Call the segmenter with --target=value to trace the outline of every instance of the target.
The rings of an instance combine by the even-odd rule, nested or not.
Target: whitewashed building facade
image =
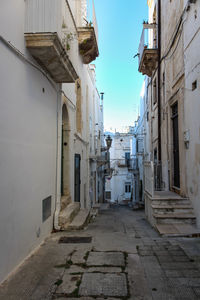
[[[180,233],[181,229],[177,227],[177,223],[184,224],[195,224],[200,225],[200,192],[198,187],[200,170],[199,154],[200,137],[198,131],[200,126],[198,112],[200,108],[199,95],[199,76],[200,56],[197,45],[200,40],[199,32],[200,24],[200,1],[190,0],[165,1],[161,0],[149,0],[149,20],[144,24],[139,49],[139,71],[146,75],[146,96],[149,115],[148,132],[150,142],[146,146],[149,157],[145,162],[145,181],[146,213],[149,220],[160,232],[164,232],[164,227],[171,223],[174,227],[174,233]],[[154,202],[156,196],[166,200],[168,205],[168,214],[166,209]],[[176,206],[183,200],[182,211],[180,206]]]
[[[87,1],[59,0],[19,0],[15,1],[3,0],[0,4],[0,66],[1,79],[0,86],[1,93],[0,100],[0,199],[0,235],[1,239],[0,282],[6,278],[50,233],[54,229],[64,229],[70,220],[65,220],[69,204],[72,210],[90,209],[94,198],[98,200],[99,194],[93,190],[91,198],[89,193],[90,187],[91,168],[90,161],[91,150],[97,156],[103,144],[103,110],[99,94],[96,88],[95,69],[93,65],[89,65],[98,55],[98,35],[95,16],[93,20],[94,28],[90,23],[86,23],[87,15]],[[96,165],[93,170],[97,173],[95,186],[101,179],[101,174],[96,171]],[[96,132],[101,132],[97,137]]]
[[[133,133],[120,133],[116,132],[116,133],[112,135],[112,145],[110,149],[110,167],[113,175],[106,177],[105,198],[108,202],[109,201],[121,204],[126,204],[132,201],[133,191],[132,186],[133,188],[133,175],[130,170],[132,166],[131,152]]]

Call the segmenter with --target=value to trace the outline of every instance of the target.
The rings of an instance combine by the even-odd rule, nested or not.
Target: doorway
[[[62,135],[61,154],[61,196],[68,196],[69,194],[69,168],[70,170],[69,161],[69,131],[70,133],[69,126],[69,120],[67,108],[65,104],[64,104],[62,108]]]
[[[129,199],[130,201],[131,197],[131,182],[125,182],[125,199]]]
[[[81,168],[80,170],[81,166],[81,158],[80,154],[75,154],[74,162],[75,172],[74,189],[74,196],[75,202],[80,202],[80,192],[81,178],[80,174]]]
[[[173,140],[173,164],[174,162],[173,177],[174,177],[173,182],[174,187],[180,188],[180,173],[179,154],[179,135],[178,130],[179,132],[178,117],[178,103],[176,102],[172,107],[172,114]]]

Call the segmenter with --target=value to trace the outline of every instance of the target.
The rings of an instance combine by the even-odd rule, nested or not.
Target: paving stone
[[[174,300],[175,300],[175,297],[173,297],[173,294],[169,288],[167,284],[167,282],[166,277],[161,277],[149,276],[147,279],[148,285],[151,290],[153,300],[154,299],[159,300],[163,299],[169,300],[167,299]]]
[[[171,251],[175,251],[182,250],[179,245],[170,245],[164,248],[168,249],[167,250]]]
[[[199,270],[193,269],[195,270],[190,270],[186,269],[188,270],[181,270],[183,276],[181,277],[185,277],[188,278],[186,277],[191,278],[200,278],[200,274]]]
[[[154,254],[155,253],[151,250],[140,250],[138,251],[139,255],[144,256],[153,256]]]
[[[127,266],[125,270],[127,272],[128,276],[129,285],[130,293],[133,299],[143,300],[142,299],[148,300],[152,299],[151,295],[151,291],[148,286],[147,281],[145,277],[145,273],[140,258],[138,254],[129,254],[128,256],[127,263],[128,261]]]
[[[83,268],[80,266],[75,265],[71,265],[69,269],[65,269],[65,273],[71,274],[74,273],[83,273],[88,269]]]
[[[165,270],[165,275],[169,278],[179,278],[183,276],[182,271],[178,270]]]
[[[196,287],[200,287],[200,278],[187,278],[179,277],[181,278],[177,278],[169,279],[169,281],[171,285],[176,287],[177,286],[183,286]]]
[[[188,284],[184,284],[184,281],[179,278],[174,278],[170,280],[169,281],[169,287],[172,291],[173,295],[177,298],[175,299],[186,300],[193,300],[198,299],[194,292],[193,288],[192,287],[187,285]]]
[[[78,300],[76,299],[78,298],[73,298],[69,297],[71,298],[68,298],[64,297],[66,298],[60,297],[55,297],[52,299],[56,300],[54,299],[59,300],[64,300],[68,299],[73,300]],[[94,300],[94,298],[88,297],[79,297],[78,299],[81,300]]]
[[[197,269],[194,263],[186,262],[174,262],[170,263],[161,263],[162,268],[168,270],[172,269],[176,270],[183,269]]]
[[[125,266],[124,254],[120,252],[90,252],[87,261],[87,265],[90,266]]]
[[[79,290],[79,295],[82,296],[100,296],[123,297],[127,296],[128,291],[127,290],[127,285],[126,278],[125,274],[114,274],[88,273],[84,273],[83,275],[81,284]]]
[[[68,299],[73,300],[78,300],[76,299],[81,300],[94,300],[94,298],[92,297],[85,297],[73,298],[69,297],[71,298],[62,298],[58,297],[60,298],[53,298],[59,300],[65,300],[63,299],[67,300],[66,299],[70,300]],[[98,298],[100,297],[96,298],[95,296],[95,300],[117,300],[117,299],[119,300],[119,298],[109,298],[111,297]]]
[[[70,275],[67,273],[65,273],[62,279],[62,283],[60,284],[56,290],[56,294],[64,294],[68,295],[72,293],[76,290],[77,286],[77,282],[81,279],[81,276],[79,275]]]
[[[118,273],[122,272],[122,269],[119,267],[91,267],[87,269],[86,272],[89,273],[97,272],[102,273]]]
[[[173,262],[174,261],[172,257],[170,256],[156,256],[159,262],[162,263],[167,262],[165,263],[169,262]]]
[[[146,274],[147,278],[150,276],[153,277],[159,277],[157,278],[165,277],[165,275],[158,261],[155,256],[141,256],[140,258]]]
[[[143,251],[144,250],[152,250],[152,246],[150,245],[141,245],[140,247],[139,245],[139,250]]]
[[[197,287],[193,288],[193,290],[195,294],[198,298],[199,300],[200,298],[200,287]]]
[[[177,251],[169,251],[169,253],[173,256],[185,256],[187,255],[183,252],[185,251],[179,251],[181,250]]]
[[[20,298],[14,294],[12,295],[8,294],[10,295],[6,294],[8,295],[0,295],[0,300],[18,300],[16,299],[24,300],[31,299],[27,296],[20,296]]]
[[[75,264],[80,264],[85,263],[85,256],[87,252],[84,250],[80,251],[76,251],[72,256],[71,259],[74,265]]]
[[[173,261],[176,262],[190,262],[190,259],[186,256],[173,256]]]
[[[166,251],[165,247],[161,245],[155,245],[157,246],[152,246],[152,250],[159,251]]]
[[[168,251],[166,250],[161,251],[157,250],[154,251],[154,252],[156,256],[169,256],[170,255]]]

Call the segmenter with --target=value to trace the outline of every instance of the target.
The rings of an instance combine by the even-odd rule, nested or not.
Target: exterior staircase
[[[149,196],[148,201],[147,217],[152,225],[156,228],[161,235],[174,236],[181,236],[199,234],[200,230],[197,229],[195,225],[196,223],[196,219],[193,208],[189,199],[188,198],[184,198],[175,193],[168,191],[164,192],[155,192],[153,197]]]

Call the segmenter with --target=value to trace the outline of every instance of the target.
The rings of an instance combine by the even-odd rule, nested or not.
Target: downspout
[[[162,159],[161,152],[161,0],[158,0],[158,89],[157,93],[158,97],[158,161],[161,162],[161,157]]]
[[[57,91],[57,116],[56,120],[57,125],[56,132],[56,168],[55,187],[55,207],[54,216],[54,220],[53,227],[54,225],[54,230],[60,230],[59,221],[60,204],[61,198],[58,191],[58,183],[59,175],[58,177],[59,155],[59,142],[60,144],[59,133],[60,128],[59,125],[59,104],[63,103],[62,102],[62,90],[60,89],[61,85],[60,85]]]

